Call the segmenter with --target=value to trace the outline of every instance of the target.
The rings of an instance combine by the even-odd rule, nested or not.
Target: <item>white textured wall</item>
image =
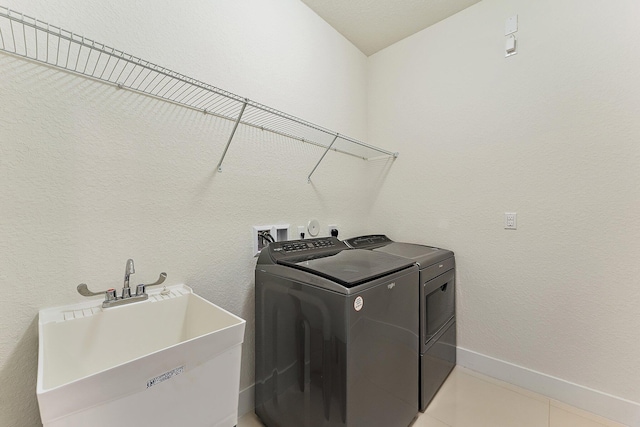
[[[423,241],[455,250],[458,264],[458,319],[459,345],[470,350],[636,402],[640,402],[640,185],[640,39],[638,35],[639,1],[573,0],[486,0],[369,58],[369,133],[372,144],[393,141],[402,154],[403,166],[391,168],[373,210],[372,228],[385,231],[398,240]],[[519,14],[518,55],[504,59],[504,22],[515,13]],[[518,231],[503,230],[503,213],[518,212]]]
[[[252,224],[287,222],[298,225],[315,216],[325,225],[337,221],[346,236],[381,231],[399,240],[427,242],[456,250],[459,269],[459,337],[465,348],[634,401],[640,401],[638,358],[640,351],[640,228],[637,213],[640,206],[640,125],[636,117],[640,108],[640,43],[636,28],[640,12],[638,2],[487,0],[367,59],[297,0],[227,0],[175,2],[105,2],[8,0],[7,6],[341,132],[402,153],[393,166],[383,162],[366,165],[349,157],[330,154],[309,186],[305,178],[321,153],[313,147],[241,127],[220,174],[213,172],[232,125],[175,106],[0,54],[0,426],[36,426],[39,422],[35,397],[37,309],[83,300],[74,289],[82,281],[95,288],[119,286],[126,258],[136,259],[135,282],[154,280],[160,270],[168,271],[170,283],[184,282],[207,298],[248,319],[241,388],[253,383],[253,266],[248,230]],[[515,13],[520,14],[519,54],[506,60],[502,54],[504,19]],[[502,230],[504,211],[518,211],[519,230]]]
[[[222,175],[214,171],[231,129],[231,123],[0,53],[0,326],[0,427],[36,426],[40,423],[36,401],[37,313],[41,308],[83,301],[74,288],[83,281],[95,290],[121,286],[125,260],[130,257],[137,263],[133,283],[154,281],[160,271],[168,272],[168,283],[186,283],[202,296],[247,319],[241,383],[242,389],[253,384],[253,274],[255,259],[251,251],[250,229],[253,224],[277,223],[305,224],[311,218],[319,218],[325,235],[328,223],[337,223],[349,235],[368,231],[362,222],[374,198],[363,189],[366,180],[377,179],[380,171],[353,157],[330,153],[308,185],[305,178],[323,152],[318,148],[241,126],[226,158]],[[356,138],[366,138],[366,57],[297,0],[229,0],[84,2],[75,0],[29,1],[5,1],[6,6],[70,30]],[[131,324],[131,333],[144,333]]]

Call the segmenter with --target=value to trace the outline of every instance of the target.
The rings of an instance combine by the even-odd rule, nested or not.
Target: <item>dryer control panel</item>
[[[356,249],[371,249],[383,246],[393,242],[393,241],[386,236],[387,235],[371,235],[361,236],[345,240],[345,243],[350,247]]]

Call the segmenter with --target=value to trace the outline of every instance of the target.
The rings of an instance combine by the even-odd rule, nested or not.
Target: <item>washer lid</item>
[[[385,246],[372,249],[376,252],[391,254],[413,260],[422,268],[423,268],[454,256],[453,252],[445,249],[416,244],[393,242]]]
[[[320,257],[302,254],[298,257],[291,257],[277,260],[278,264],[284,265],[305,271],[334,281],[346,287],[352,287],[387,275],[405,269],[415,264],[412,260],[380,252],[354,249],[356,250],[343,250],[336,253],[328,254]]]

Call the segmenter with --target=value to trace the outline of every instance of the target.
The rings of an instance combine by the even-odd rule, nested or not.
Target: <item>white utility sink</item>
[[[230,427],[237,425],[241,348],[246,321],[197,296],[186,285],[175,285],[149,292],[149,300],[121,306],[103,309],[101,299],[69,306],[41,310],[39,317],[39,347],[37,393],[42,421],[45,427],[90,427],[193,426]]]

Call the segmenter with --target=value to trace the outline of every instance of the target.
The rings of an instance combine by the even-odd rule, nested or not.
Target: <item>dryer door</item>
[[[425,351],[429,343],[433,338],[455,314],[455,270],[452,269],[430,280],[423,282],[420,290],[421,294],[420,320],[421,332],[421,352]]]

